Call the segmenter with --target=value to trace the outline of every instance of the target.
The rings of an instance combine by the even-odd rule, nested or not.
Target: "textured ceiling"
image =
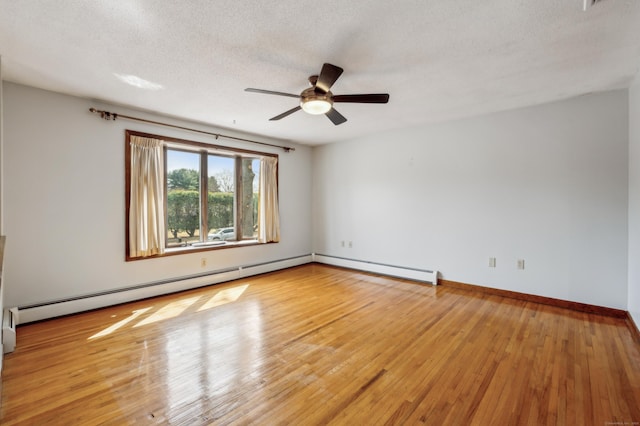
[[[345,140],[394,129],[541,103],[598,91],[628,87],[640,64],[640,0],[602,0],[583,12],[583,0],[400,0],[346,1],[328,0],[321,2],[290,0],[247,2],[236,0],[140,0],[100,1],[78,0],[0,0],[0,52],[5,80],[147,110],[227,128],[314,145]],[[336,94],[389,92],[391,101],[386,105],[336,104],[337,108],[349,121],[336,127],[324,116],[311,116],[301,111],[277,122],[268,119],[297,105],[297,99],[244,92],[245,87],[253,87],[297,94],[308,86],[307,76],[318,73],[324,61],[339,65],[346,70],[331,90]],[[129,75],[153,84],[142,89],[121,81]]]

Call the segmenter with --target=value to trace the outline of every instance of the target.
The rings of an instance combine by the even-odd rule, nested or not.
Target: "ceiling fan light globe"
[[[332,105],[329,101],[322,99],[312,99],[314,100],[309,100],[301,102],[301,106],[304,111],[310,114],[315,115],[325,114],[332,109]]]

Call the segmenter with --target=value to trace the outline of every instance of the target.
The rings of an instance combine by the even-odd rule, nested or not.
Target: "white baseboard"
[[[414,280],[422,282],[427,282],[437,286],[438,270],[425,270],[414,268],[390,265],[372,262],[327,255],[312,253],[312,261],[320,263],[368,272],[384,275]]]
[[[18,324],[22,324],[85,311],[167,294],[230,281],[242,278],[288,268],[312,262],[312,254],[298,257],[244,266],[213,272],[203,275],[176,278],[167,281],[143,284],[138,286],[92,295],[83,296],[66,300],[54,301],[18,308]]]

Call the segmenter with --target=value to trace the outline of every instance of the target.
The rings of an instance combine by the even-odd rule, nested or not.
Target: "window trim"
[[[181,149],[171,145],[196,147],[193,151],[206,151],[215,155],[215,151],[219,151],[218,155],[233,157],[236,161],[236,168],[243,157],[273,157],[279,160],[279,154],[270,153],[201,142],[125,129],[125,140],[124,144],[125,154],[125,261],[135,261],[208,251],[267,244],[272,244],[273,242],[261,243],[255,240],[242,239],[226,244],[177,247],[166,247],[163,254],[141,257],[130,257],[129,226],[130,205],[131,193],[131,149],[130,140],[132,136],[160,139],[165,142],[163,153],[165,165],[165,174],[166,176],[167,149]],[[204,174],[200,172],[201,182],[201,190],[207,191],[208,182]],[[235,197],[234,211],[241,212],[239,203],[241,203],[240,197]],[[236,188],[238,188],[240,172],[235,172]],[[203,209],[203,197],[201,197],[201,212]],[[164,202],[166,203],[166,181]],[[236,219],[235,227],[240,226]],[[237,220],[240,213],[235,213]],[[165,224],[167,213],[165,207]],[[276,176],[278,177],[279,167]]]

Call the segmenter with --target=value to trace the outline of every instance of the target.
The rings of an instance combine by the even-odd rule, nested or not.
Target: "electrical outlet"
[[[207,263],[207,259],[205,258],[201,258],[201,259],[200,263],[201,267],[206,267]]]
[[[349,241],[348,243],[348,247],[351,248],[353,247],[353,245],[352,241]]]
[[[496,266],[496,258],[494,257],[490,257],[489,260],[489,267],[495,268]]]
[[[523,259],[518,259],[517,262],[517,268],[521,270],[525,269],[525,260]]]
[[[341,247],[345,247],[345,242],[343,239],[341,242]]]

